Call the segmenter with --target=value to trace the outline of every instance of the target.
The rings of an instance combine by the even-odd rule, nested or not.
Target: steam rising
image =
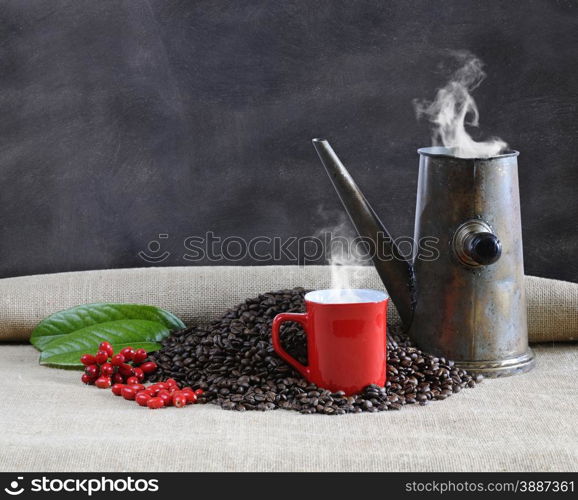
[[[367,266],[368,260],[363,242],[357,240],[353,233],[351,224],[346,215],[340,212],[338,223],[330,228],[325,228],[333,237],[328,252],[327,260],[330,266],[332,293],[329,300],[342,303],[357,302],[361,300],[352,289],[362,288],[364,274],[362,266]]]
[[[352,289],[360,288],[359,284],[362,276],[362,268],[363,262],[361,258],[353,252],[348,255],[345,253],[338,253],[332,250],[332,253],[329,259],[331,274],[331,279],[332,299],[336,302],[357,302],[360,300]]]
[[[469,52],[462,51],[451,53],[461,65],[451,76],[446,86],[438,90],[435,100],[431,102],[417,99],[413,102],[417,117],[426,116],[434,126],[432,141],[434,146],[442,146],[454,149],[455,156],[466,158],[485,158],[498,155],[507,147],[507,143],[496,137],[484,142],[475,142],[466,130],[465,125],[479,127],[479,111],[471,94],[482,82],[486,77],[482,61]]]

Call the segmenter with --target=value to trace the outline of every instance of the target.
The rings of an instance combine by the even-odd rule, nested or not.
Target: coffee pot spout
[[[408,329],[412,320],[414,305],[414,289],[413,268],[410,262],[402,256],[397,246],[384,226],[327,140],[321,139],[313,139],[313,144],[346,210],[358,233],[370,247],[374,265],[398,312],[405,328]]]

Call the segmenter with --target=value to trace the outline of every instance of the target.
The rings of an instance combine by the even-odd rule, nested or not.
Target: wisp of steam
[[[331,298],[334,302],[353,303],[360,301],[354,289],[359,288],[359,282],[362,275],[363,260],[356,254],[355,249],[347,253],[338,253],[333,251],[329,259],[331,274],[331,287],[332,291]]]
[[[362,283],[364,275],[364,271],[363,266],[367,266],[367,256],[363,256],[362,243],[358,244],[355,243],[355,236],[351,233],[352,228],[350,222],[344,214],[340,213],[338,216],[338,222],[330,227],[325,228],[325,232],[329,232],[332,236],[331,246],[325,250],[328,252],[327,259],[330,266],[331,278],[331,285],[332,293],[329,298],[332,301],[338,303],[352,303],[359,302],[360,299],[353,290],[359,288]]]
[[[461,65],[451,76],[449,82],[442,88],[438,90],[434,101],[414,100],[414,106],[418,119],[423,116],[427,117],[434,126],[432,141],[434,146],[442,146],[453,149],[455,156],[465,158],[485,158],[498,155],[507,147],[507,143],[498,138],[492,138],[484,142],[475,142],[466,130],[466,126],[479,127],[479,111],[471,94],[482,82],[486,77],[482,61],[470,53],[465,51],[451,53]]]

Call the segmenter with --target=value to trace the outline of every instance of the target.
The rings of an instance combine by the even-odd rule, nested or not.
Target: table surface
[[[241,413],[223,410],[213,405],[194,405],[182,409],[170,408],[152,411],[114,396],[109,392],[80,384],[80,372],[42,367],[37,364],[38,352],[30,345],[0,345],[0,425],[0,471],[26,472],[33,471],[366,471],[578,471],[578,344],[534,345],[538,360],[538,366],[530,373],[496,380],[486,380],[477,387],[424,407],[412,406],[385,413],[337,416],[303,415],[283,410]]]

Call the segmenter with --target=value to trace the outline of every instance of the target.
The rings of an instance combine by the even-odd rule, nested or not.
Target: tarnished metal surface
[[[526,300],[523,282],[524,278],[517,163],[517,152],[488,159],[462,159],[449,156],[449,151],[438,148],[421,149],[414,238],[418,241],[423,237],[438,238],[439,258],[430,261],[419,259],[414,260],[417,300],[417,305],[409,332],[411,337],[425,350],[451,358],[462,366],[494,376],[530,369],[533,357],[528,349]],[[489,265],[470,266],[461,262],[452,246],[457,231],[466,221],[480,220],[480,231],[491,231],[501,241],[502,253],[497,261]]]
[[[413,266],[400,259],[386,260],[374,259],[374,263],[410,335],[423,350],[455,360],[458,366],[493,377],[515,374],[529,370],[534,364],[533,352],[528,348],[527,325],[517,165],[517,151],[487,159],[463,159],[454,157],[448,149],[435,147],[421,149],[414,238],[416,243],[425,238],[437,240],[438,257],[433,259],[414,258]],[[327,141],[314,139],[314,145],[341,199],[360,235],[374,240],[378,233],[387,231]],[[397,248],[392,244],[391,251],[396,254]]]

